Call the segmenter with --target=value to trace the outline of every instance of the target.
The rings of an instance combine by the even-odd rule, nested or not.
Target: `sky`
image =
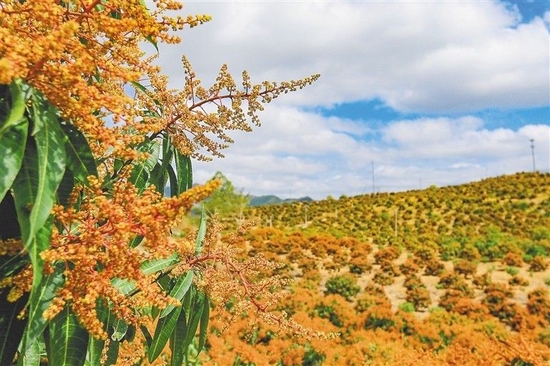
[[[309,196],[316,199],[382,192],[412,190],[465,183],[495,176],[533,170],[550,172],[550,6],[547,0],[521,1],[405,1],[297,1],[185,2],[182,14],[210,14],[213,21],[181,33],[182,43],[176,46],[161,46],[158,63],[170,78],[172,87],[183,87],[184,81],[180,56],[186,55],[206,87],[214,80],[222,64],[226,63],[236,79],[246,68],[255,82],[292,80],[320,72],[320,79],[305,89],[282,96],[266,106],[260,114],[262,125],[251,132],[233,132],[235,143],[224,151],[225,158],[206,162],[194,161],[194,181],[202,184],[220,170],[241,192],[257,196],[271,194],[284,198]]]

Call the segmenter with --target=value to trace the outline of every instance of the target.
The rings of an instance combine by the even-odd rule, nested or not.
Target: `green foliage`
[[[1,234],[4,240],[21,236],[28,255],[0,256],[0,277],[4,278],[18,272],[28,263],[33,263],[33,285],[29,296],[24,296],[14,303],[6,301],[6,291],[0,292],[0,302],[3,315],[0,319],[0,364],[11,364],[19,348],[21,358],[27,360],[35,359],[38,351],[45,349],[50,365],[83,365],[86,360],[97,360],[106,344],[91,337],[78,321],[70,308],[66,307],[49,322],[41,315],[50,305],[63,281],[62,266],[43,277],[43,262],[39,254],[48,248],[53,225],[50,212],[54,204],[67,204],[66,198],[76,184],[87,184],[87,176],[96,175],[101,160],[94,160],[86,138],[68,122],[59,117],[60,113],[38,92],[22,82],[14,82],[8,88],[1,86],[0,102],[7,113],[0,116],[0,139],[2,150],[0,166],[5,173],[0,177],[1,217],[17,217],[19,230]],[[186,309],[172,307],[162,312],[158,327],[149,344],[148,357],[151,362],[158,357],[165,344],[172,338],[173,365],[183,364],[183,357],[200,324],[200,349],[204,345],[208,318],[209,300],[203,293],[197,291],[191,281],[193,273],[187,272],[176,278],[173,285],[165,290],[177,299],[191,298]],[[171,180],[171,193],[176,196],[192,186],[192,181],[189,157],[180,154],[171,144],[166,134],[148,137],[135,147],[137,151],[164,151],[144,161],[123,161],[120,166],[133,166],[131,179],[141,191],[153,184],[160,190]],[[118,348],[128,335],[128,328],[119,334],[121,323],[109,315],[104,321],[106,327],[111,324],[111,338],[108,354],[112,362],[116,361]],[[164,270],[178,261],[175,257],[159,261],[144,263],[143,271],[151,273]],[[28,308],[27,317],[22,320],[16,317],[24,305]],[[165,169],[171,162],[175,163],[175,170]],[[131,296],[136,293],[130,287],[127,293]],[[109,314],[108,308],[99,312]],[[110,189],[108,181],[104,189]]]
[[[217,172],[212,179],[220,180],[222,183],[221,187],[217,190],[207,199],[203,202],[202,207],[209,213],[218,215],[222,218],[241,218],[245,209],[249,204],[250,198],[242,193],[242,191],[237,191],[230,180],[220,172]]]
[[[407,302],[404,302],[399,305],[399,309],[404,312],[409,313],[416,311],[415,306],[413,303],[409,302],[405,301]]]
[[[357,295],[360,289],[355,278],[350,275],[344,274],[330,277],[325,284],[326,288],[325,294],[337,294],[343,297],[347,300],[350,301]]]

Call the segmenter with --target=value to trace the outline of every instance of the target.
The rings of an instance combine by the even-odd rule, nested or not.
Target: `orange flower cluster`
[[[214,84],[208,90],[202,86],[187,58],[183,56],[182,60],[186,83],[182,90],[170,90],[167,85],[168,79],[155,73],[148,75],[152,90],[145,92],[138,90],[136,97],[140,110],[155,111],[142,116],[144,126],[148,126],[157,131],[166,131],[170,136],[175,146],[182,154],[203,160],[211,160],[210,156],[224,157],[220,151],[229,146],[233,141],[227,132],[232,130],[251,131],[248,119],[257,127],[261,124],[257,113],[263,110],[263,104],[268,103],[282,94],[301,89],[317,80],[321,76],[317,74],[305,78],[278,83],[265,81],[259,84],[253,84],[247,72],[242,73],[242,89],[238,88],[226,65],[222,66]]]
[[[146,275],[141,269],[144,261],[165,258],[175,253],[184,261],[193,254],[193,247],[188,240],[169,238],[169,231],[176,221],[197,202],[207,197],[219,186],[219,181],[211,181],[205,185],[192,188],[176,197],[164,198],[151,187],[139,194],[135,186],[123,180],[115,182],[111,197],[101,193],[101,185],[95,177],[89,177],[90,186],[73,194],[75,203],[78,195],[84,192],[84,198],[78,210],[74,208],[75,204],[65,208],[59,206],[54,209],[54,216],[63,228],[54,230],[51,240],[51,248],[41,253],[43,260],[50,263],[60,261],[66,264],[64,272],[65,281],[52,305],[44,314],[44,318],[51,319],[61,310],[65,304],[69,304],[82,323],[94,337],[103,338],[107,336],[97,315],[98,300],[110,306],[113,314],[131,324],[141,324],[146,318],[136,310],[152,305],[162,309],[170,305],[180,305],[154,284],[157,274]],[[131,297],[114,285],[114,280],[136,286]],[[134,248],[129,244],[139,236],[144,238],[142,243]]]
[[[66,119],[70,120],[91,139],[99,142],[92,148],[99,155],[111,146],[120,154],[131,157],[136,154],[128,147],[144,138],[134,132],[141,121],[140,112],[123,88],[128,82],[135,81],[145,74],[155,74],[159,72],[139,48],[142,43],[148,41],[154,44],[159,41],[176,44],[180,38],[170,35],[169,31],[182,29],[186,26],[195,26],[211,19],[204,15],[171,18],[163,15],[166,10],[173,10],[182,8],[181,2],[170,0],[155,0],[156,9],[150,12],[140,0],[76,1],[31,0],[27,1],[8,0],[0,2],[0,84],[9,84],[16,79],[22,79],[43,93],[51,103],[57,107]],[[121,124],[114,127],[106,125],[106,116]]]

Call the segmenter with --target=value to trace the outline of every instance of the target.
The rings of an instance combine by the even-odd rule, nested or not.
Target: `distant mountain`
[[[311,202],[314,200],[306,195],[306,197],[286,199],[282,199],[274,195],[266,195],[264,196],[250,196],[249,206],[253,207],[257,206],[276,205],[289,203],[300,202]]]

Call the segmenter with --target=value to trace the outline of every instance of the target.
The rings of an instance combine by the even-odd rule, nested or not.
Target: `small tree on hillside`
[[[218,171],[211,180],[216,180],[221,181],[221,185],[219,189],[214,192],[202,205],[209,214],[216,214],[223,218],[232,218],[230,217],[242,218],[244,209],[249,205],[250,200],[249,196],[243,194],[242,189],[238,191],[236,189],[230,180],[222,173]]]

